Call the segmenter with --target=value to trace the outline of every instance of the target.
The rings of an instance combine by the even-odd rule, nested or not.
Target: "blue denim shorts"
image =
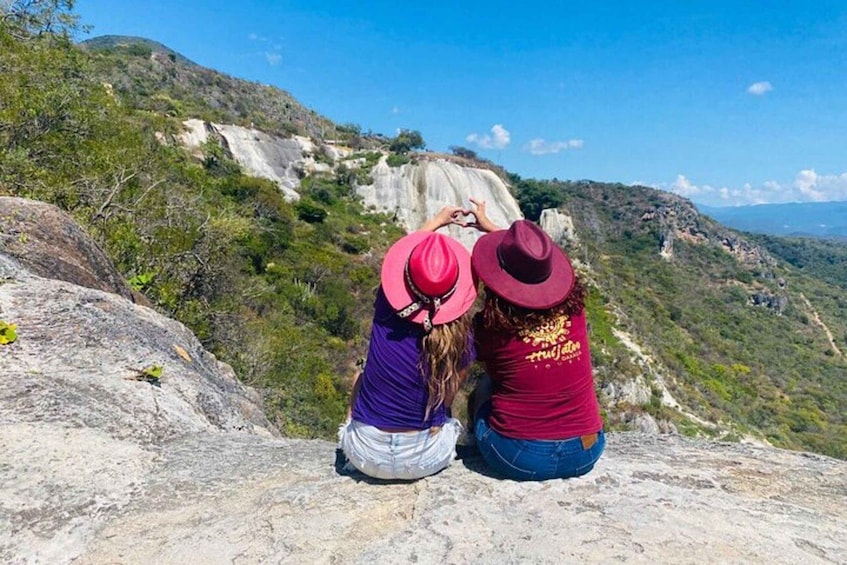
[[[586,474],[591,471],[604,450],[605,438],[602,429],[597,435],[596,441],[586,449],[580,437],[563,440],[530,440],[509,438],[500,434],[489,426],[488,422],[491,408],[490,402],[486,402],[479,408],[474,425],[474,432],[479,450],[489,467],[497,473],[514,480],[541,480],[576,477]]]
[[[339,445],[350,463],[362,473],[375,478],[413,480],[434,474],[446,468],[456,456],[455,446],[457,438],[463,431],[462,423],[453,418],[449,418],[437,433],[430,433],[429,429],[413,432],[385,432],[373,426],[349,419],[339,427]]]

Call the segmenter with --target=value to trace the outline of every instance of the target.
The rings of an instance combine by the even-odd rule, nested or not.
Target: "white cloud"
[[[670,191],[685,197],[689,197],[706,192],[711,192],[711,187],[707,186],[700,187],[692,183],[686,176],[679,174],[674,182],[670,186]]]
[[[392,107],[391,112],[393,114],[398,114],[400,111],[399,107],[395,105],[395,106]]]
[[[817,174],[813,169],[806,169],[799,172],[796,177],[793,185],[799,192],[803,196],[802,200],[818,201],[847,200],[847,173],[824,175]]]
[[[752,95],[761,96],[774,89],[771,83],[767,81],[760,81],[752,84],[748,87],[747,92]]]
[[[723,187],[717,188],[706,184],[698,185],[682,174],[678,175],[675,181],[655,184],[633,183],[668,191],[690,199],[698,203],[713,205],[746,205],[772,203],[805,202],[847,201],[847,172],[839,174],[819,174],[813,169],[805,169],[798,172],[793,180],[786,182],[769,180],[757,185],[745,183],[739,187]]]
[[[582,148],[584,144],[583,139],[573,139],[562,141],[547,142],[542,138],[534,138],[523,149],[534,155],[541,155],[558,153],[565,150]]]
[[[264,55],[267,61],[271,66],[275,66],[279,64],[282,59],[282,55],[278,53],[270,52],[265,52]]]
[[[490,129],[492,135],[472,133],[465,138],[467,142],[475,144],[484,149],[504,149],[510,142],[510,132],[504,128],[501,124],[496,124]]]

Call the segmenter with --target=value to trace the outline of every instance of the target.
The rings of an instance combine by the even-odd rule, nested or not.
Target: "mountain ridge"
[[[153,52],[163,53],[168,56],[172,55],[175,62],[194,67],[200,67],[200,65],[186,57],[180,53],[155,40],[137,36],[113,35],[102,35],[90,38],[78,42],[78,45],[86,49],[97,50],[113,49],[118,48],[125,49],[137,46],[151,50],[151,56]]]
[[[831,202],[802,202],[726,207],[697,206],[700,211],[713,217],[728,226],[743,231],[783,236],[829,238],[847,241],[847,201],[835,201]]]
[[[198,117],[213,121],[259,127],[268,133],[285,135],[298,134],[323,138],[352,137],[352,132],[338,128],[334,122],[301,104],[288,92],[277,87],[240,79],[197,64],[178,52],[154,40],[132,36],[108,35],[91,38],[81,42],[80,46],[95,55],[95,73],[135,107],[172,115],[187,111]],[[180,103],[191,100],[191,105],[187,109]]]

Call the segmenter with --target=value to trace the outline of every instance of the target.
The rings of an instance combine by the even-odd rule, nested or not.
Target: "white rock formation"
[[[188,148],[194,149],[199,147],[208,140],[211,128],[211,124],[202,120],[196,119],[190,119],[183,122],[185,128],[179,136],[179,141]]]
[[[188,148],[196,148],[206,142],[211,134],[215,134],[225,142],[225,147],[234,159],[248,174],[276,182],[287,200],[294,201],[299,199],[300,176],[297,170],[307,170],[309,162],[314,165],[314,159],[306,156],[306,150],[312,151],[314,147],[308,139],[300,137],[288,138],[273,137],[258,130],[238,126],[217,124],[192,119],[184,122],[186,129],[180,138],[181,142]]]
[[[422,160],[416,164],[407,164],[400,167],[389,167],[384,157],[372,170],[373,184],[356,188],[366,205],[394,215],[399,222],[411,231],[416,229],[445,205],[453,205],[470,209],[469,197],[486,202],[488,215],[494,223],[505,228],[515,220],[522,217],[519,206],[500,177],[490,170],[464,167],[444,159]],[[450,226],[449,233],[461,242],[470,250],[481,234],[476,230]]]
[[[453,205],[470,208],[469,196],[486,202],[488,215],[495,224],[505,227],[522,216],[518,205],[501,178],[488,169],[464,167],[444,159],[425,159],[398,167],[388,167],[385,155],[372,170],[373,184],[356,187],[366,206],[391,214],[409,231],[415,230],[444,205]],[[212,136],[223,140],[226,149],[247,174],[271,180],[278,184],[288,201],[299,200],[300,177],[304,174],[316,172],[331,172],[332,166],[315,160],[314,156],[319,150],[336,163],[343,161],[348,166],[356,166],[362,163],[344,159],[351,155],[351,149],[329,143],[318,148],[310,139],[297,136],[288,139],[272,137],[258,130],[237,126],[216,124],[194,119],[184,122],[185,130],[180,137],[181,143],[190,149],[199,147]],[[464,229],[450,226],[449,233],[470,249],[481,234],[475,230]]]
[[[546,209],[542,211],[539,220],[539,224],[544,231],[548,233],[555,242],[566,248],[571,245],[575,245],[579,243],[579,239],[571,216],[557,209]]]

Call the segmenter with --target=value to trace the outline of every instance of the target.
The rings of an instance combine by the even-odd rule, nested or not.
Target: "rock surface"
[[[0,197],[0,252],[17,259],[21,264],[34,273],[84,286],[117,294],[134,300],[132,291],[101,249],[69,216],[51,204],[15,197]]]
[[[187,434],[232,431],[271,437],[275,432],[262,413],[258,395],[237,381],[231,368],[217,361],[184,326],[117,295],[35,275],[7,255],[0,253],[0,319],[17,325],[17,340],[0,348],[0,563],[34,562],[65,563],[83,551],[94,535],[116,510],[134,500],[157,467],[159,444]],[[157,366],[163,369],[158,383],[142,373]]]
[[[464,563],[560,563],[597,562],[660,563],[845,563],[845,535],[845,463],[823,457],[743,445],[715,444],[672,436],[610,434],[607,451],[593,472],[584,478],[521,484],[490,476],[478,456],[467,456],[440,474],[414,483],[385,483],[338,471],[334,447],[326,442],[268,438],[237,433],[191,433],[154,447],[107,450],[96,433],[57,426],[35,426],[21,443],[36,451],[41,466],[27,468],[32,477],[12,474],[16,489],[4,488],[4,501],[15,494],[42,505],[40,519],[23,532],[16,516],[0,532],[0,558],[9,563]],[[78,511],[74,522],[57,529],[66,508]]]

